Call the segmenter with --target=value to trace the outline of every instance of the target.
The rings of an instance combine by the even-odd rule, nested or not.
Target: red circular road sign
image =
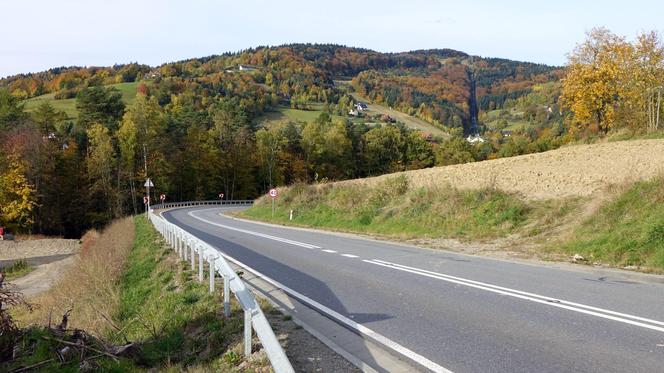
[[[165,202],[166,196],[165,194],[161,194],[160,196],[160,200],[163,202],[164,200]]]
[[[270,188],[269,195],[273,198],[277,197],[278,194],[277,189],[273,188],[271,190]]]
[[[224,193],[219,193],[219,198],[222,199],[224,198]]]

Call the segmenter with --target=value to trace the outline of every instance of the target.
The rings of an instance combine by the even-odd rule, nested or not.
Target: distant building
[[[238,70],[241,71],[254,71],[259,69],[255,66],[249,65],[245,65],[242,64],[238,65]]]
[[[355,106],[358,111],[363,111],[368,109],[368,106],[364,103],[360,102],[355,105]]]
[[[145,79],[152,79],[161,78],[162,75],[161,74],[158,70],[153,70],[145,74]]]
[[[471,144],[480,143],[484,143],[485,141],[486,140],[479,135],[480,134],[476,134],[474,135],[469,135],[466,139],[467,142]]]
[[[511,137],[511,136],[513,132],[514,131],[508,130],[502,130],[501,133],[503,137]]]
[[[358,110],[354,109],[351,109],[348,114],[349,116],[353,116],[355,117],[359,116],[359,114]]]

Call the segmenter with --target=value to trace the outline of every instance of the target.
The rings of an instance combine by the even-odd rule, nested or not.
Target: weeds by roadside
[[[186,262],[181,262],[171,249],[165,246],[162,238],[143,217],[118,220],[102,232],[87,235],[80,257],[70,271],[50,290],[33,301],[40,306],[33,311],[16,309],[12,310],[26,326],[16,328],[11,340],[13,355],[0,365],[1,371],[118,371],[269,371],[270,364],[263,351],[259,351],[247,359],[242,353],[243,314],[236,303],[232,302],[233,315],[229,319],[223,316],[222,302],[218,293],[210,294],[206,285],[197,283]],[[64,314],[63,322],[54,326]]]
[[[558,205],[536,201],[526,201],[513,194],[506,193],[491,187],[478,190],[460,190],[447,186],[411,188],[405,175],[385,179],[374,187],[351,184],[335,185],[330,184],[309,186],[300,184],[284,189],[277,203],[274,219],[272,215],[271,202],[268,198],[259,199],[255,205],[241,214],[247,217],[275,222],[306,226],[331,228],[346,231],[377,234],[403,239],[445,237],[467,239],[488,239],[505,236],[520,231],[535,219],[546,218],[551,208],[563,214],[567,211],[562,204]],[[294,218],[289,222],[290,210],[294,211]]]
[[[582,262],[593,263],[597,262],[652,272],[664,272],[664,178],[659,178],[652,181],[644,182],[639,182],[628,188],[616,198],[607,202],[585,222],[577,227],[572,238],[568,241],[563,243],[562,249],[570,255],[580,255]],[[548,250],[557,250],[557,247],[549,247]]]
[[[31,272],[34,268],[28,264],[27,260],[24,258],[14,261],[11,265],[4,267],[0,268],[0,273],[4,273],[6,280],[12,280],[26,275]]]

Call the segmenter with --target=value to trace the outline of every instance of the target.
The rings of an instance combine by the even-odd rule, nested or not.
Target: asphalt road
[[[164,217],[214,246],[224,253],[307,298],[317,306],[323,306],[360,328],[435,371],[474,372],[664,372],[664,279],[649,279],[614,271],[600,271],[587,268],[572,269],[565,266],[526,264],[417,248],[348,236],[257,224],[220,216],[223,208],[197,208],[166,211]]]

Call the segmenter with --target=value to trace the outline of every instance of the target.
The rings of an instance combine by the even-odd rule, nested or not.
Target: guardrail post
[[[223,288],[224,298],[223,304],[224,306],[224,313],[225,317],[230,317],[231,313],[230,304],[230,289],[229,280],[227,276],[223,276],[224,290]]]
[[[198,251],[199,257],[198,265],[199,273],[199,282],[201,282],[202,283],[204,279],[204,270],[203,268],[204,264],[203,251],[201,246],[199,244],[199,253]]]
[[[252,349],[252,327],[251,323],[252,317],[252,310],[248,309],[244,311],[244,344],[245,356],[248,357],[251,355]]]
[[[208,257],[209,271],[209,292],[212,293],[214,292],[214,284],[216,269],[215,271],[215,266],[213,258],[210,256]]]
[[[183,242],[183,258],[185,262],[188,260],[188,247],[190,242],[188,238]]]
[[[192,271],[195,270],[195,249],[196,243],[193,243],[191,246],[190,260],[191,268]]]
[[[175,250],[179,257],[181,257],[181,235],[179,231],[176,235],[176,241]]]

